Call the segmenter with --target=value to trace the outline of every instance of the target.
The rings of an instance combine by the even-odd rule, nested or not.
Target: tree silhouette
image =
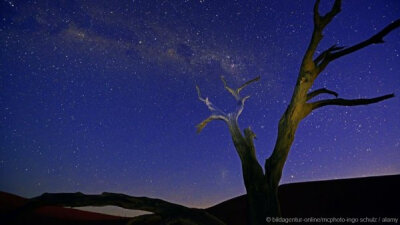
[[[243,111],[245,103],[249,96],[242,96],[241,91],[247,86],[258,81],[260,77],[250,80],[236,89],[229,87],[224,77],[220,77],[225,89],[234,97],[238,104],[234,112],[226,113],[219,109],[209,101],[208,97],[203,97],[199,87],[196,87],[199,99],[204,102],[212,114],[196,126],[199,133],[212,120],[223,120],[228,126],[237,153],[241,161],[242,171],[248,199],[248,224],[255,225],[265,224],[266,216],[281,216],[277,193],[282,171],[294,139],[295,133],[300,122],[314,110],[330,105],[345,106],[351,106],[366,105],[379,102],[394,97],[394,93],[373,98],[361,99],[348,99],[338,98],[338,93],[324,88],[309,92],[315,80],[328,65],[335,60],[371,45],[384,43],[383,38],[392,31],[400,26],[400,19],[393,22],[371,37],[359,43],[349,47],[338,46],[334,45],[315,57],[316,50],[323,37],[323,30],[341,10],[341,0],[335,0],[331,10],[323,16],[319,14],[319,0],[314,4],[314,28],[310,42],[303,58],[297,80],[290,103],[279,121],[277,138],[272,154],[265,161],[263,168],[256,157],[255,148],[253,141],[255,134],[250,128],[245,128],[242,133],[237,120]],[[80,193],[66,193],[50,194],[46,193],[38,197],[33,198],[25,205],[9,215],[10,221],[22,214],[44,205],[77,206],[99,206],[112,205],[124,208],[148,211],[155,214],[134,217],[129,224],[140,224],[150,217],[163,224],[198,224],[211,225],[224,223],[204,210],[200,209],[189,208],[162,200],[143,197],[136,197],[113,193],[105,193],[98,195],[87,195]],[[314,97],[322,94],[328,94],[336,97],[313,102]]]

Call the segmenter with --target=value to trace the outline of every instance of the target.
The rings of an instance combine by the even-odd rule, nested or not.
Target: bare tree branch
[[[235,89],[230,88],[227,84],[226,80],[225,80],[224,76],[221,76],[221,79],[224,85],[224,87],[227,91],[231,93],[234,98],[238,101],[241,101],[242,99],[240,95],[240,91],[250,84],[254,82],[256,82],[260,80],[260,76],[257,77],[253,79],[248,81],[243,84],[238,88],[234,90]]]
[[[343,98],[331,99],[323,100],[311,103],[310,103],[312,107],[312,110],[329,105],[349,106],[367,105],[370,104],[376,103],[390,98],[394,97],[394,94],[390,94],[386,95],[374,98],[360,99],[341,99]]]
[[[28,203],[14,211],[11,216],[10,219],[17,217],[22,214],[27,213],[41,206],[67,206],[71,207],[94,206],[118,206],[127,209],[141,210],[155,213],[161,216],[166,220],[171,221],[179,221],[179,219],[185,219],[190,221],[194,224],[203,225],[213,224],[218,225],[223,225],[224,223],[204,210],[191,208],[188,208],[184,206],[168,202],[163,200],[144,197],[137,197],[114,193],[103,193],[99,195],[87,195],[79,192],[77,193],[46,193],[40,196],[30,199]]]
[[[319,18],[320,23],[317,25],[321,26],[321,29],[325,28],[325,26],[329,24],[334,17],[341,11],[341,0],[335,0],[335,1],[330,11],[325,15]],[[317,8],[317,12],[318,14],[318,10]]]
[[[314,27],[316,24],[320,24],[320,19],[319,8],[320,0],[316,0],[314,6],[313,10],[314,16]]]
[[[341,0],[335,0],[335,1],[331,9],[328,13],[323,16],[322,17],[319,13],[319,6],[320,0],[317,0],[315,3],[313,11],[314,13],[314,26],[318,28],[318,29],[322,31],[340,11],[341,9]]]
[[[377,44],[384,43],[383,38],[392,31],[397,28],[400,27],[400,19],[397,19],[397,20],[388,25],[379,32],[370,38],[366,40],[355,45],[340,51],[336,52],[330,56],[331,61],[332,60],[338,58],[356,51],[365,47],[372,44]]]
[[[207,97],[205,98],[202,97],[200,89],[197,85],[196,88],[198,95],[199,100],[205,103],[208,108],[212,113],[212,115],[207,118],[197,125],[197,133],[200,133],[205,126],[210,122],[214,120],[222,120],[228,123],[229,121],[229,115],[226,115],[223,111],[219,109],[211,103]]]
[[[384,42],[383,38],[388,34],[394,30],[400,27],[400,19],[397,19],[390,24],[388,25],[376,34],[366,40],[347,48],[340,50],[342,49],[333,49],[324,51],[325,54],[322,56],[322,54],[318,57],[323,57],[322,61],[318,67],[318,73],[322,72],[326,67],[329,63],[341,57],[349,54],[364,48],[370,45],[375,44],[379,44],[384,43]],[[315,60],[318,61],[317,59],[322,60],[318,58]]]
[[[226,122],[228,122],[228,119],[226,117],[217,115],[211,115],[211,116],[204,120],[196,126],[197,128],[197,133],[200,133],[205,126],[210,122],[214,120],[222,120]]]
[[[232,112],[227,114],[213,105],[208,99],[209,98],[203,98],[201,94],[200,88],[197,86],[196,87],[199,99],[206,104],[208,108],[212,113],[212,115],[207,118],[197,125],[197,132],[200,133],[205,126],[210,122],[214,120],[220,120],[224,121],[229,124],[229,123],[234,122],[236,123],[239,117],[244,109],[244,105],[246,101],[250,96],[241,97],[240,95],[240,91],[244,88],[250,84],[259,80],[261,80],[259,76],[253,79],[246,82],[238,88],[234,90],[228,86],[226,81],[224,77],[222,76],[221,75],[221,79],[224,85],[224,88],[234,96],[238,103],[238,106],[235,112]]]
[[[246,82],[237,89],[237,93],[240,94],[240,91],[244,88],[250,84],[254,82],[256,82],[260,80],[260,76],[259,76],[255,78]]]
[[[226,81],[224,77],[225,76],[222,76],[220,77],[222,82],[223,82],[224,86],[225,89],[232,94],[232,95],[238,102],[240,99],[239,94],[237,90],[234,90],[228,86]]]
[[[221,79],[224,85],[224,88],[233,95],[233,96],[238,102],[239,107],[237,109],[235,113],[231,113],[228,115],[235,116],[233,117],[237,120],[241,114],[244,109],[244,106],[245,102],[250,96],[241,97],[240,94],[241,90],[243,89],[250,84],[254,82],[256,82],[260,80],[260,76],[257,77],[248,81],[243,84],[238,88],[234,90],[228,86],[224,76],[221,76]]]
[[[336,44],[332,46],[328,49],[322,52],[314,61],[314,62],[317,66],[322,60],[326,58],[327,55],[339,50],[343,49],[344,48],[346,47],[342,46],[337,46]]]
[[[311,92],[307,94],[307,101],[313,98],[318,95],[323,94],[329,94],[333,95],[337,98],[338,97],[338,93],[335,92],[325,88],[320,88],[322,89],[318,89]]]
[[[245,96],[245,97],[241,99],[239,106],[236,113],[236,120],[237,120],[243,111],[244,109],[245,101],[251,97],[249,96]]]
[[[196,88],[198,95],[199,100],[205,103],[208,108],[213,114],[222,116],[226,117],[226,114],[221,110],[212,104],[207,97],[205,98],[202,97],[201,94],[200,88],[196,85]]]
[[[320,0],[317,0],[314,6],[314,28],[311,40],[304,56],[303,60],[303,64],[304,66],[308,65],[312,65],[313,60],[312,59],[315,52],[317,48],[319,43],[323,37],[322,32],[323,30],[340,11],[341,9],[341,0],[335,0],[335,1],[331,9],[328,13],[323,16],[322,17],[319,13],[319,6]],[[311,68],[306,68],[309,69]]]

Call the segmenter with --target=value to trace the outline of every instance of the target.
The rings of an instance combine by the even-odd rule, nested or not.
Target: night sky
[[[156,1],[140,0],[118,1],[97,0],[77,1],[66,0],[30,1],[0,0],[0,190],[31,198],[44,192],[71,192],[100,193],[104,191],[160,198],[188,206],[205,207],[245,193],[240,163],[227,128],[223,122],[213,121],[198,135],[195,126],[210,115],[206,106],[198,100],[195,85],[217,106],[227,111],[234,109],[236,105],[234,98],[225,91],[219,77],[223,74],[230,85],[235,87],[247,80],[261,75],[261,80],[244,90],[251,96],[239,121],[242,128],[251,126],[258,138],[255,143],[259,160],[262,164],[272,151],[277,133],[277,124],[290,99],[303,55],[311,37],[313,1],[254,1],[168,0]],[[394,174],[400,174],[400,98],[396,97],[373,105],[354,107],[323,107],[301,122],[283,174],[282,183]],[[386,44],[372,46],[335,61],[320,75],[314,85],[314,89],[325,87],[335,91],[343,98],[374,97],[391,93],[400,94],[400,29],[385,37]],[[400,1],[343,1],[341,12],[325,30],[319,52],[334,44],[350,46],[369,37],[400,16]],[[323,13],[330,9],[333,1],[323,1],[319,9]]]

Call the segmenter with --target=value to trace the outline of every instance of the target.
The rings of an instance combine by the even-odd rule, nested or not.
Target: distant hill
[[[359,218],[364,217],[400,217],[400,175],[385,176],[360,178],[321,181],[287,184],[281,185],[279,189],[279,195],[283,217],[355,217]],[[17,224],[32,225],[36,224],[47,225],[65,225],[69,224],[84,225],[113,225],[126,224],[129,218],[120,217],[107,215],[68,208],[48,206],[39,208],[32,213],[19,219]],[[246,196],[239,196],[206,209],[210,213],[221,219],[229,225],[246,225]],[[0,192],[0,224],[5,215],[14,209],[26,203],[27,199],[8,193]],[[134,224],[153,225],[158,224],[158,218],[149,216],[141,216]]]
[[[22,224],[26,225],[30,224],[41,225],[72,225],[70,224],[79,225],[119,225],[126,224],[127,218],[120,217],[85,211],[69,208],[60,207],[54,206],[47,206],[39,208],[33,212],[19,219],[17,224]],[[4,218],[5,215],[10,212],[14,209],[23,205],[29,200],[19,196],[4,192],[0,192],[0,218]],[[0,224],[4,224],[1,221],[0,219]]]

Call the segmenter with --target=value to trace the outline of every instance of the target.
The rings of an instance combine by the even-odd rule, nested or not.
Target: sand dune
[[[385,176],[360,178],[334,180],[310,182],[287,184],[281,185],[279,191],[279,195],[283,217],[352,217],[356,218],[371,217],[400,217],[400,175]],[[50,206],[39,208],[32,213],[21,218],[14,224],[26,224],[61,225],[66,224],[89,225],[99,224],[109,225],[126,224],[129,218],[126,218],[61,207]],[[239,196],[206,209],[210,213],[216,216],[230,225],[246,225],[246,196]],[[0,191],[0,221],[4,219],[6,215],[14,209],[26,203],[28,199]],[[140,223],[134,224],[152,225],[158,224],[157,218],[143,217]]]

